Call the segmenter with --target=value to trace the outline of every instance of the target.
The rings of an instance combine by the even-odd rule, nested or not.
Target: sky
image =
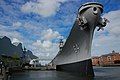
[[[99,31],[95,30],[95,32],[93,40],[91,55],[94,56],[110,53],[113,50],[120,52],[120,4],[120,0],[0,0],[0,36],[5,36],[9,37],[12,41],[12,43],[19,42],[23,43],[23,46],[32,51],[34,55],[38,56],[41,60],[42,59],[50,60],[54,58],[58,52],[59,48],[58,47],[59,39],[63,38],[64,42],[67,38],[73,25],[76,18],[77,12],[81,4],[88,2],[96,1],[101,3],[104,7],[104,11],[102,15],[103,17],[107,18],[110,22],[104,29],[104,31]]]

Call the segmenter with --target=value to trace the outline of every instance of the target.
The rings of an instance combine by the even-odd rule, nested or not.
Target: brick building
[[[96,56],[98,57],[93,57],[92,60],[92,64],[95,66],[100,66],[109,65],[120,64],[120,54],[118,52],[112,51],[112,53],[107,54],[99,56],[100,57]]]
[[[99,64],[99,57],[97,56],[95,57],[93,57],[92,60],[92,65],[94,66],[98,66]]]

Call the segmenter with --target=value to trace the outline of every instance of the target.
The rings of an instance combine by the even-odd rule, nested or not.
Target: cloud
[[[6,36],[12,39],[15,38],[22,40],[23,38],[20,33],[16,31],[11,31],[3,30],[1,31],[0,32],[0,36]]]
[[[18,22],[14,22],[13,25],[15,27],[19,27],[23,24],[19,22]]]
[[[101,31],[97,32],[96,30],[95,35],[93,41],[92,55],[98,55],[110,53],[113,49],[114,50],[118,52],[120,51],[119,44],[120,46],[120,25],[119,20],[120,22],[120,15],[119,17],[120,13],[120,10],[115,10],[117,11],[111,11],[107,13],[106,13],[102,16],[106,18],[111,22],[106,25],[108,26],[106,26],[104,31]]]
[[[17,31],[12,27],[8,26],[0,25],[0,36],[5,36],[9,37],[12,41],[13,42],[22,42],[23,40],[23,36],[21,35],[22,34]]]
[[[45,49],[43,48],[48,49],[51,47],[52,47],[52,42],[50,41],[44,41],[38,40],[34,43],[33,44],[34,46],[39,47]]]
[[[59,11],[61,4],[62,3],[66,1],[64,0],[36,0],[36,2],[34,2],[30,1],[26,3],[21,7],[21,11],[28,13],[32,12],[40,15],[44,17],[48,17],[56,14],[57,11]]]
[[[120,10],[116,10],[118,11],[112,11],[105,14],[104,15],[103,17],[105,17],[109,19],[110,21],[110,22],[107,26],[106,28],[108,32],[109,31],[110,34],[114,36],[120,36],[120,23],[119,22],[120,18],[119,14],[120,16]]]
[[[12,43],[23,43],[21,41],[16,38],[13,38],[12,41]]]
[[[42,39],[46,40],[50,40],[63,38],[64,37],[60,35],[59,32],[55,31],[53,31],[53,30],[49,28],[50,29],[44,30],[43,30],[42,34],[41,32]]]
[[[51,41],[44,41],[38,40],[35,42],[34,41],[32,45],[31,49],[32,47],[34,54],[35,52],[35,55],[39,56],[40,59],[51,59],[51,60],[55,57],[58,52],[59,48],[58,47],[58,43],[55,43]]]
[[[32,51],[36,54],[34,55],[38,55],[40,59],[48,59],[52,60],[57,54],[59,50],[59,45],[58,47],[59,43],[58,42],[54,42],[54,38],[55,39],[59,40],[59,37],[61,37],[60,33],[56,31],[54,31],[51,29],[46,29],[48,30],[43,30],[42,33],[41,37],[43,37],[41,39],[37,40],[31,44],[33,45],[28,47],[32,49]]]
[[[40,28],[35,25],[29,22],[25,22],[23,25],[24,28],[29,31],[34,31],[35,32],[39,30],[39,29]]]

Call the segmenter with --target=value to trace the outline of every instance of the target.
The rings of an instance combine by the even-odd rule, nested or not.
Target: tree
[[[19,54],[15,53],[12,55],[14,66],[19,66],[20,64],[20,58]]]

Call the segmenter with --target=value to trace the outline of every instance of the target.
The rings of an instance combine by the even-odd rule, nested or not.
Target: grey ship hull
[[[79,26],[77,19],[75,22],[69,36],[68,37],[64,45],[57,55],[52,61],[52,64],[55,65],[56,65],[56,70],[61,71],[65,71],[74,73],[78,73],[82,76],[89,76],[93,77],[94,76],[93,67],[92,69],[91,53],[91,47],[94,31],[100,19],[100,16],[102,12],[102,5],[97,3],[89,3],[84,5],[82,5],[84,6],[79,9],[80,10],[79,13],[80,15],[85,17],[87,21],[87,27],[83,30],[82,31],[80,24]],[[96,10],[97,10],[97,14],[94,14],[93,15],[93,10],[95,10],[94,13],[96,13]],[[93,8],[95,7],[98,9],[95,9]]]
[[[62,51],[59,52],[55,60],[55,64],[57,64],[56,66],[56,70],[61,71],[65,71],[74,73],[78,73],[82,76],[86,76],[86,75],[90,76],[94,76],[94,74],[92,66],[91,56],[90,52],[91,48],[91,43],[92,37],[94,32],[93,31],[95,30],[90,30],[90,28],[86,28],[84,31],[80,29],[80,27],[76,21],[75,23],[68,38],[67,39],[65,45],[63,47]],[[94,27],[92,28],[94,29]],[[78,51],[77,49],[78,47]]]

